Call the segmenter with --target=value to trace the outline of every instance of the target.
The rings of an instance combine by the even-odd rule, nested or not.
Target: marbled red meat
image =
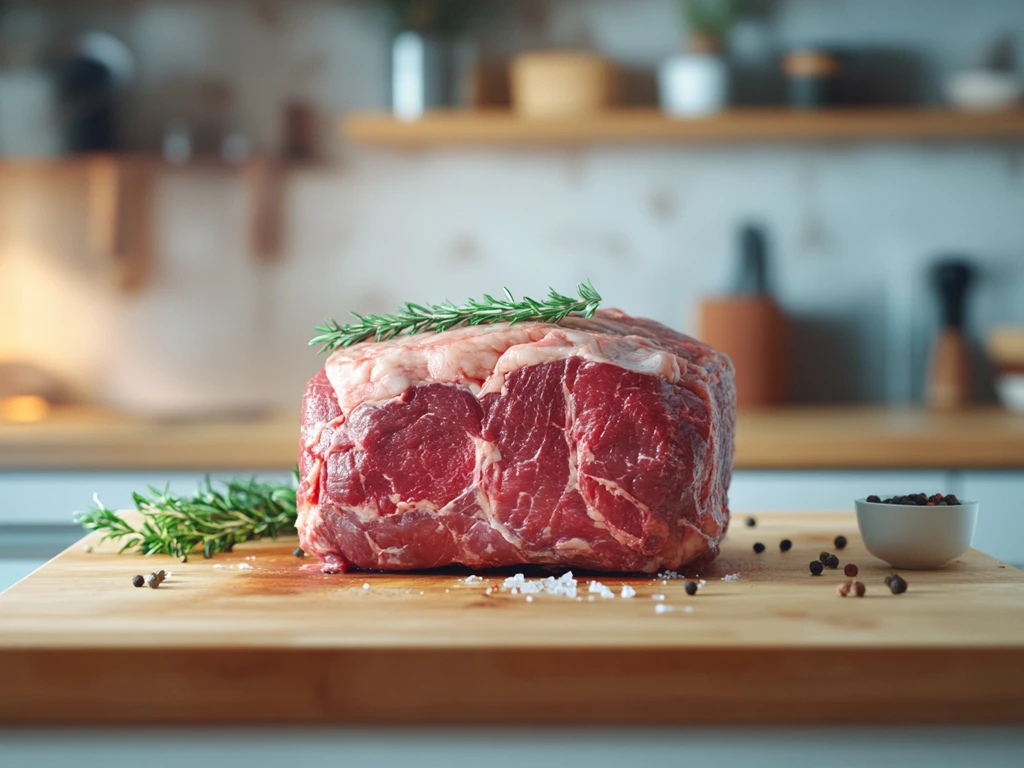
[[[727,356],[655,322],[604,309],[591,319],[570,318],[558,324],[495,324],[357,345],[335,352],[307,387],[303,404],[298,523],[302,547],[325,562],[325,570],[370,569],[405,570],[463,564],[477,569],[522,564],[543,564],[621,572],[700,567],[715,556],[729,521],[727,494],[732,468],[735,399],[732,367]]]

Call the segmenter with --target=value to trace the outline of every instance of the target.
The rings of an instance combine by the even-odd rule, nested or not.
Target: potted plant
[[[400,119],[417,119],[428,109],[455,106],[465,99],[467,84],[475,63],[473,51],[458,40],[481,3],[462,0],[377,0],[386,8],[394,34],[391,55],[391,98],[393,111]]]
[[[728,97],[728,68],[721,54],[724,41],[733,25],[742,15],[744,0],[680,0],[686,24],[688,53],[670,57],[661,64],[658,74],[660,102],[664,111],[674,116],[697,116],[718,112],[726,105]]]

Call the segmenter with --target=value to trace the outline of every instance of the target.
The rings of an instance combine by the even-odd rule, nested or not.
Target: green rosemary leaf
[[[351,313],[357,321],[342,325],[332,318],[314,329],[317,335],[309,341],[309,346],[320,346],[320,353],[332,351],[366,341],[385,341],[399,336],[434,331],[440,332],[459,327],[501,322],[513,324],[528,321],[556,323],[568,316],[592,317],[603,299],[588,281],[577,286],[577,296],[565,296],[550,288],[546,300],[540,301],[527,297],[516,300],[507,287],[503,289],[504,297],[500,298],[485,293],[482,299],[471,299],[459,306],[448,300],[430,306],[407,301],[392,314],[383,315]]]
[[[286,483],[268,483],[254,479],[225,481],[219,490],[207,476],[192,496],[172,494],[168,486],[163,491],[150,487],[147,493],[132,493],[135,509],[144,517],[136,527],[95,499],[94,507],[75,516],[75,520],[88,530],[102,532],[101,541],[112,540],[122,543],[121,552],[134,551],[147,555],[166,554],[187,561],[188,555],[198,550],[206,557],[230,549],[234,543],[263,537],[294,534],[297,515],[295,496],[298,478],[296,471],[293,481]]]

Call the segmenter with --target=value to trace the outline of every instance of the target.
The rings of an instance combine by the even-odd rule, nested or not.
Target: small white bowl
[[[1024,412],[1024,373],[1003,373],[997,378],[996,385],[997,392],[1000,400],[1007,409],[1015,411]]]
[[[957,506],[912,506],[869,502],[863,498],[855,501],[858,525],[867,550],[874,556],[899,569],[939,569],[961,555],[970,547],[976,525],[979,507],[977,502],[963,502]]]
[[[1011,108],[1020,100],[1022,89],[1020,78],[1014,73],[1006,73],[984,70],[966,70],[951,74],[946,80],[945,87],[947,98],[954,107],[969,111],[997,111]]]

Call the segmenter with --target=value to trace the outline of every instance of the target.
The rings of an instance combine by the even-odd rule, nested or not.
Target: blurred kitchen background
[[[1007,511],[1002,525],[981,531],[1000,557],[1024,559],[1001,542],[1024,538],[1024,419],[1008,409],[1024,407],[1024,120],[1021,104],[1024,4],[1016,0],[692,0],[83,0],[0,1],[0,557],[35,552],[98,489],[119,505],[139,482],[188,482],[207,470],[286,472],[294,454],[295,416],[304,383],[323,361],[305,344],[324,317],[391,310],[400,300],[456,300],[502,289],[533,296],[589,278],[612,305],[705,338],[733,354],[740,372],[741,411],[735,509],[849,509],[851,498],[873,492],[954,491]]]

